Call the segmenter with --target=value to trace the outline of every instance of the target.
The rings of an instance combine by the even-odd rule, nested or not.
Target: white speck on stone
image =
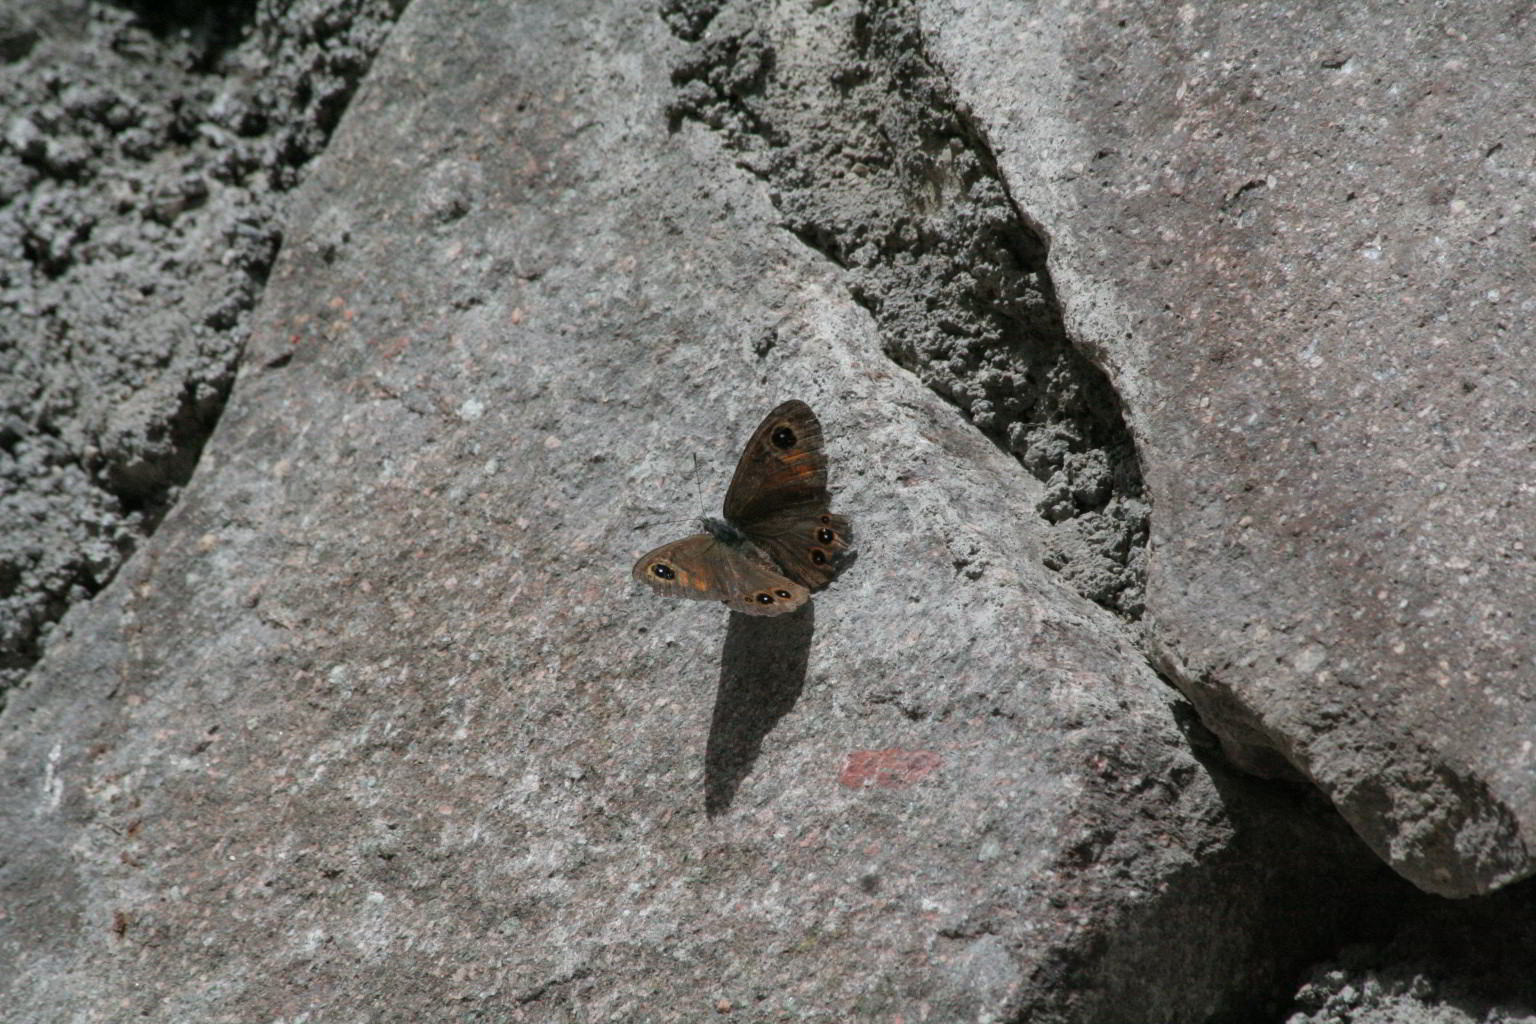
[[[484,413],[484,404],[478,398],[470,398],[463,402],[459,408],[459,417],[465,420],[472,421],[480,419]]]
[[[63,782],[56,772],[62,756],[62,745],[57,741],[50,749],[45,762],[43,785],[44,808],[49,812],[56,812],[61,804],[63,791]]]
[[[1294,661],[1295,669],[1304,674],[1312,674],[1321,666],[1327,656],[1324,648],[1317,644],[1308,644],[1295,656]]]

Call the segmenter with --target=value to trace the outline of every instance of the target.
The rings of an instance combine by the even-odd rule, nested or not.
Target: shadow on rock
[[[711,818],[728,810],[739,786],[756,761],[764,736],[793,708],[803,688],[814,627],[814,603],[807,603],[792,614],[766,619],[732,612],[722,653],[720,677],[705,758],[705,808]]]

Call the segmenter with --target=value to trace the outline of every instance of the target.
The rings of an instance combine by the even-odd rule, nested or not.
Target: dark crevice
[[[806,29],[840,50],[832,80],[783,62],[804,59],[801,49],[784,56],[754,20],[751,4],[667,4],[663,16],[692,44],[672,72],[677,92],[668,114],[674,124],[692,118],[720,132],[745,168],[765,182],[786,230],[848,272],[850,294],[876,317],[887,354],[951,402],[1047,487],[1037,511],[1052,525],[1046,560],[1084,595],[1131,620],[1141,617],[1148,513],[1136,451],[1109,379],[1068,339],[1046,262],[1047,244],[1009,195],[990,146],[972,118],[957,108],[945,77],[925,56],[913,9],[902,2],[869,2]]]
[[[218,2],[203,0],[118,0],[117,6],[133,13],[138,23],[159,39],[175,39],[188,45],[196,56],[193,68],[199,71],[209,71],[224,52],[234,48],[246,34],[255,16],[257,0],[225,0]]]
[[[1113,921],[1094,930],[1086,942],[1061,947],[1033,973],[1030,999],[1007,1008],[1009,1022],[1159,1020],[1227,1024],[1345,1024],[1352,1020],[1462,1020],[1434,1015],[1438,1004],[1458,1009],[1469,1020],[1503,1021],[1529,1013],[1536,1000],[1536,879],[1489,896],[1461,901],[1427,894],[1403,879],[1378,858],[1316,789],[1302,782],[1260,779],[1232,768],[1192,707],[1180,701],[1173,710],[1190,748],[1216,786],[1234,832],[1230,841],[1168,879],[1164,891],[1134,907],[1105,906]],[[1084,876],[1127,875],[1126,863],[1147,855],[1145,837],[1085,821],[1082,842],[1063,852],[1056,865],[1061,891],[1077,893],[1081,913],[1114,884],[1085,884]],[[1213,978],[1203,965],[1223,958],[1236,974]],[[1111,783],[1137,779],[1138,765],[1112,768]],[[1251,952],[1241,961],[1211,944],[1239,943]]]
[[[184,384],[178,409],[168,420],[156,425],[145,454],[138,459],[118,461],[103,466],[100,476],[103,487],[116,496],[123,512],[138,519],[145,536],[153,534],[196,468],[203,449],[226,404],[233,381],[232,376],[220,381]]]

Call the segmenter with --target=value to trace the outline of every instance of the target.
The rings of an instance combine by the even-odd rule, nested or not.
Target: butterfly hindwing
[[[833,580],[852,542],[851,525],[846,517],[830,513],[824,504],[808,504],[775,511],[740,527],[751,542],[768,553],[789,578],[800,581],[813,591]]]
[[[631,575],[659,592],[672,596],[704,600],[720,600],[735,611],[762,616],[780,615],[794,610],[809,600],[809,589],[788,579],[762,561],[706,533],[691,536],[662,546],[642,556],[635,565]]]

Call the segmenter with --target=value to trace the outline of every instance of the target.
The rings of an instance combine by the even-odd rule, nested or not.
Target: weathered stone
[[[1392,12],[1269,2],[1176,6],[1130,2],[1115,9],[980,3],[923,5],[928,41],[991,141],[1013,197],[1047,229],[1068,332],[1096,352],[1123,399],[1155,513],[1147,583],[1148,635],[1160,661],[1239,762],[1258,772],[1298,772],[1316,783],[1382,858],[1425,890],[1454,896],[1487,891],[1531,873],[1536,809],[1536,603],[1530,437],[1536,434],[1528,314],[1536,305],[1528,198],[1536,181],[1536,141],[1520,127],[1536,119],[1536,52],[1523,3],[1467,3]]]
[[[227,408],[181,500],[105,591],[68,612],[0,720],[0,1006],[24,1020],[867,1020],[1193,1021],[1275,1019],[1303,967],[1442,905],[1390,874],[1306,788],[1233,774],[1186,701],[1158,679],[1137,641],[1147,515],[1160,516],[1172,442],[1139,453],[1151,370],[1116,360],[1103,323],[1138,307],[1092,285],[1071,232],[1093,220],[1042,201],[1062,181],[1024,176],[1022,121],[980,79],[1030,69],[1035,127],[1069,125],[1068,72],[1046,60],[1108,28],[1036,8],[881,3],[476,3],[417,0],[299,195]],[[764,621],[644,593],[627,579],[634,555],[688,528],[660,521],[714,512],[740,443],[767,407],[792,395],[820,411],[830,443],[836,509],[855,518],[860,558],[801,615]],[[1467,908],[1474,936],[1522,935],[1533,919],[1516,886]],[[252,115],[236,98],[210,105],[218,129],[239,132]],[[1041,133],[1042,160],[1073,152],[1066,135]],[[1151,601],[1153,639],[1178,635]],[[1518,986],[1468,988],[1498,1005]]]
[[[71,611],[0,722],[6,906],[5,1004],[29,1019],[703,1019],[729,1009],[761,1019],[1092,1020],[1201,1020],[1272,990],[1352,909],[1346,900],[1298,915],[1288,894],[1307,878],[1329,873],[1367,902],[1387,875],[1324,815],[1198,759],[1199,726],[1111,615],[1065,588],[1041,563],[1043,486],[883,352],[874,319],[848,292],[848,273],[778,228],[768,192],[699,124],[665,115],[675,96],[667,68],[687,55],[652,11],[625,2],[491,7],[445,0],[413,6],[303,193],[256,320],[230,403],[182,499],[104,593]],[[713,510],[738,447],[765,408],[792,394],[820,410],[830,441],[837,509],[854,517],[862,553],[844,577],[792,620],[741,620],[629,586],[632,557],[680,528],[649,523]]]
[[[48,0],[7,4],[0,12],[0,368],[0,699],[39,657],[52,626],[69,607],[102,589],[144,534],[151,533],[191,473],[230,389],[245,337],[245,318],[257,301],[280,240],[281,201],[325,139],[400,7],[400,0],[335,0],[299,5],[272,2],[180,5],[122,5]]]

